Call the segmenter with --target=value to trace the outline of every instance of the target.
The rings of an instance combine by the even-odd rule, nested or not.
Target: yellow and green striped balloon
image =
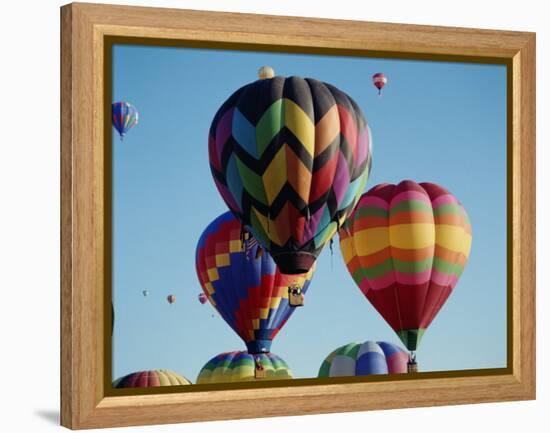
[[[340,246],[345,263],[355,282],[370,302],[394,330],[409,350],[416,350],[424,331],[431,323],[455,287],[463,271],[469,256],[472,238],[470,221],[464,208],[454,195],[441,186],[431,183],[417,183],[408,179],[398,184],[381,184],[374,187],[362,196],[349,219],[340,233]]]
[[[206,363],[200,372],[197,378],[197,384],[203,384],[222,383],[251,381],[256,380],[255,371],[258,363],[265,372],[265,376],[262,380],[270,380],[293,379],[292,373],[286,362],[278,356],[270,352],[252,355],[245,351],[234,351],[219,354]]]

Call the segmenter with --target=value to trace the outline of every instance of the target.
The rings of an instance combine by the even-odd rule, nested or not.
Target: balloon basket
[[[267,373],[260,360],[259,359],[255,359],[255,364],[254,375],[255,379],[264,379],[267,377]]]
[[[418,371],[418,365],[416,361],[409,361],[407,364],[407,372],[410,373],[417,373]]]
[[[262,368],[262,369],[255,368],[255,372],[254,375],[255,379],[264,379],[267,377],[266,370]]]
[[[302,307],[304,304],[304,296],[300,288],[289,287],[288,292],[288,294],[289,306],[294,307]]]

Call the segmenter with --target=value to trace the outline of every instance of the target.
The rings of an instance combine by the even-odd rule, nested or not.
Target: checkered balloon
[[[314,267],[304,274],[288,275],[282,273],[269,253],[257,254],[260,246],[248,232],[243,232],[241,224],[229,211],[214,220],[205,230],[200,237],[196,252],[196,269],[198,278],[205,294],[210,302],[228,324],[245,342],[249,353],[269,353],[272,341],[294,311],[288,300],[288,286],[300,286],[304,294],[307,290],[314,271]]]

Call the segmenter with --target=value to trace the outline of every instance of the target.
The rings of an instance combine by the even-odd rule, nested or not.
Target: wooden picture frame
[[[531,399],[535,399],[535,34],[531,33],[271,16],[76,3],[61,7],[61,416],[61,424],[72,429],[307,414]],[[104,117],[111,102],[104,95],[107,40],[130,37],[171,46],[184,41],[187,46],[210,44],[224,47],[304,53],[336,53],[371,56],[506,64],[508,68],[508,365],[505,369],[416,374],[412,377],[362,381],[337,380],[321,384],[307,381],[298,386],[248,387],[229,389],[205,388],[195,392],[113,395],[109,393],[105,359],[106,340],[110,342],[110,306],[104,289],[110,265],[104,247],[109,238],[105,215],[110,215],[109,202],[105,200],[107,184],[104,167],[109,160],[103,142],[110,133],[110,119]]]

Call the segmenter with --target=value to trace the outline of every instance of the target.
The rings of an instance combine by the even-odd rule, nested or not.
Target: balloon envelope
[[[176,301],[176,296],[174,295],[168,295],[167,297],[167,301],[171,304],[175,303]]]
[[[255,237],[270,253],[283,272],[290,274],[304,273],[310,269],[319,253],[352,211],[366,183],[369,172],[371,156],[368,126],[362,111],[351,97],[332,85],[308,78],[278,76],[271,79],[258,80],[239,89],[223,103],[214,117],[209,133],[209,157],[211,170],[217,187],[226,204],[242,223],[249,227]]]
[[[374,86],[379,90],[379,94],[384,86],[386,85],[388,80],[386,76],[382,73],[375,73],[372,78]]]
[[[385,374],[406,373],[409,355],[406,351],[391,343],[382,342],[367,341],[363,343],[351,343],[340,347],[332,352],[323,362],[318,373],[318,377],[359,376],[378,374]]]
[[[397,185],[379,184],[363,195],[348,222],[340,232],[340,242],[343,258],[350,273],[362,292],[398,335],[409,350],[416,350],[422,336],[455,287],[468,259],[472,239],[470,222],[465,210],[455,197],[444,188],[432,183],[417,183],[406,179]]]
[[[227,323],[243,340],[251,353],[269,352],[272,341],[294,311],[294,307],[289,306],[288,287],[294,285],[301,287],[304,294],[307,290],[315,268],[303,275],[286,275],[281,272],[274,261],[268,253],[258,255],[259,244],[251,237],[243,245],[241,239],[241,224],[229,211],[216,218],[205,230],[198,241],[196,253],[196,267],[197,275],[205,295]]]
[[[113,382],[113,388],[137,388],[165,386],[188,385],[192,383],[184,377],[172,371],[161,369],[157,370],[141,371],[129,374],[120,378]]]
[[[197,378],[196,384],[199,384],[251,381],[255,379],[255,375],[256,363],[260,364],[266,375],[265,380],[271,380],[292,379],[292,372],[284,360],[278,356],[272,353],[265,353],[254,355],[240,351],[233,351],[220,354],[208,361],[201,370]]]
[[[122,139],[127,132],[134,126],[138,123],[139,114],[136,108],[131,104],[127,102],[116,102],[112,104],[112,124],[119,134],[121,139]]]

